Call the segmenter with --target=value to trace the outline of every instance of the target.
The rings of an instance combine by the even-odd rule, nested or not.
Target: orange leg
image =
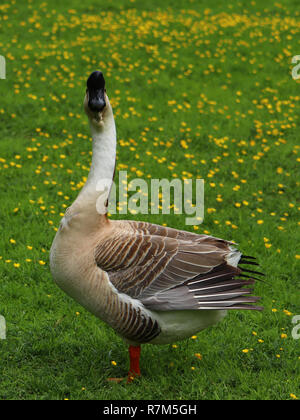
[[[129,345],[130,366],[128,374],[128,378],[127,383],[132,381],[136,376],[140,376],[140,368],[139,363],[141,350],[141,346],[135,346]]]

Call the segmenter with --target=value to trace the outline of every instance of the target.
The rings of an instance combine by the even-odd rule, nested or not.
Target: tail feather
[[[261,297],[252,296],[253,288],[245,288],[245,286],[254,285],[256,280],[261,279],[243,273],[245,271],[250,274],[262,275],[257,271],[246,270],[239,266],[242,256],[240,252],[230,248],[229,256],[224,263],[217,266],[212,270],[205,274],[200,274],[180,285],[163,291],[142,299],[142,303],[147,307],[152,310],[164,311],[169,310],[227,310],[231,309],[246,310],[263,310],[263,307],[255,304]],[[250,265],[252,262],[252,257],[246,257],[251,260]],[[243,256],[243,263],[246,263],[245,258]]]
[[[198,309],[232,309],[263,310],[262,306],[254,305],[261,297],[252,296],[253,289],[243,287],[255,284],[255,280],[262,281],[259,277],[254,277],[253,274],[257,276],[265,276],[259,271],[251,270],[239,266],[242,264],[259,265],[254,261],[254,257],[246,256],[232,250],[226,264],[217,267],[209,273],[200,276],[187,283],[190,292],[197,301]]]
[[[263,276],[265,276],[265,274],[261,272],[256,271],[243,268],[242,271],[245,272],[253,274],[257,274]]]
[[[190,291],[196,292],[201,291],[201,295],[209,294],[213,292],[223,292],[227,290],[232,290],[239,287],[247,285],[254,284],[254,280],[250,280],[246,281],[244,280],[232,279],[231,281],[223,282],[206,286],[207,287],[203,286],[200,287],[196,284],[190,287]]]
[[[258,266],[260,265],[256,262],[251,260],[249,261],[243,258],[242,257],[238,264],[241,265],[245,265],[243,264],[249,265],[253,265]]]

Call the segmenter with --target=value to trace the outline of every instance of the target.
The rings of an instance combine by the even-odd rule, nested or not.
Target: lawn
[[[70,0],[60,1],[28,0],[21,2],[6,0],[0,4],[0,55],[6,59],[6,79],[0,79],[0,119],[1,123],[0,164],[1,185],[0,200],[1,221],[0,228],[0,313],[6,320],[6,339],[0,340],[0,399],[159,399],[300,399],[300,341],[293,338],[293,316],[300,314],[299,266],[300,194],[300,148],[299,144],[300,82],[292,78],[292,57],[300,54],[300,8],[296,0],[210,2],[191,0],[144,1],[140,0]],[[109,383],[107,377],[125,375],[128,367],[127,347],[114,331],[76,304],[53,283],[49,268],[49,252],[54,235],[65,210],[74,200],[86,179],[91,161],[91,142],[88,124],[82,106],[87,76],[97,68],[103,71],[115,116],[118,135],[117,171],[126,170],[130,178],[205,179],[205,217],[202,225],[185,226],[185,214],[112,215],[112,218],[144,220],[190,231],[209,234],[237,242],[245,254],[256,256],[266,279],[256,284],[254,293],[262,297],[263,312],[231,311],[223,322],[183,342],[161,346],[143,345],[141,360],[142,377],[129,385]]]

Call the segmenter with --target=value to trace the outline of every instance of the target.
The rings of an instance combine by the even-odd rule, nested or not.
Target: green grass
[[[292,315],[300,314],[299,295],[299,160],[299,82],[291,78],[291,57],[300,53],[300,17],[296,0],[252,2],[187,1],[86,1],[6,1],[0,8],[0,54],[6,57],[7,80],[0,80],[1,103],[0,107],[1,129],[0,156],[1,191],[0,312],[7,321],[7,340],[0,340],[0,399],[288,399],[299,398],[299,341],[292,339]],[[132,179],[142,173],[144,178],[205,178],[205,221],[200,227],[185,226],[185,215],[128,215],[128,217],[214,235],[238,242],[244,254],[256,255],[266,276],[266,283],[257,283],[255,293],[261,296],[265,310],[261,313],[232,311],[221,323],[174,347],[144,345],[142,351],[142,377],[130,385],[107,383],[106,377],[125,375],[128,363],[126,346],[112,330],[62,293],[52,281],[48,262],[49,250],[61,216],[77,195],[88,172],[91,156],[90,136],[82,105],[87,76],[95,69],[101,69],[105,75],[108,93],[114,108],[119,140],[117,170],[126,169]]]

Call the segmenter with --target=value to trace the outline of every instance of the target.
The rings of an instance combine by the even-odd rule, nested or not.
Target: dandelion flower
[[[200,360],[202,360],[202,355],[200,353],[196,353],[194,354],[195,356],[196,357]]]

